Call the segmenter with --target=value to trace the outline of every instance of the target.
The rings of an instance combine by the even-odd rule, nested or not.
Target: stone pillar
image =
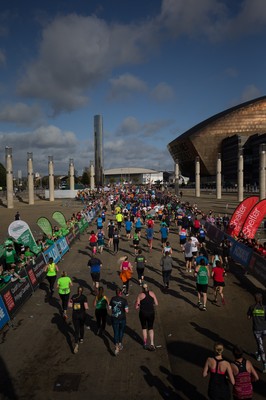
[[[95,172],[93,162],[91,162],[90,165],[90,189],[93,190],[95,189]]]
[[[195,195],[196,197],[200,197],[200,158],[198,157],[196,157],[195,164]]]
[[[34,185],[33,166],[33,158],[32,153],[28,152],[27,155],[27,161],[28,179],[28,191],[29,205],[33,205],[34,203]]]
[[[69,159],[69,182],[70,190],[72,190],[72,192],[75,188],[75,182],[74,173],[75,175],[74,167],[74,163],[73,159]]]
[[[6,162],[6,190],[7,190],[6,194],[7,202],[7,208],[11,208],[10,209],[14,208],[14,200],[13,195],[14,197],[13,178],[13,169],[12,152],[12,148],[8,147],[5,148]]]
[[[49,201],[54,201],[54,169],[53,160],[53,156],[48,156],[48,166],[49,184]]]
[[[219,152],[217,157],[216,180],[216,197],[217,199],[221,199],[222,195],[222,170],[221,159],[221,155]]]
[[[241,148],[238,153],[238,201],[241,202],[243,201],[244,197],[244,164],[243,153],[243,149]]]
[[[177,162],[175,165],[175,195],[178,196],[179,196],[179,177],[180,173],[179,169],[179,165]]]
[[[260,173],[259,180],[260,200],[261,200],[265,199],[266,195],[266,144],[264,143],[260,145]]]

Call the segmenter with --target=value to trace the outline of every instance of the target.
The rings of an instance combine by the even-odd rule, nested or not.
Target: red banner
[[[259,197],[257,196],[252,196],[245,199],[238,205],[233,214],[229,223],[227,232],[232,236],[238,236],[250,211],[259,201]]]
[[[242,228],[242,231],[246,237],[252,239],[254,238],[257,231],[266,214],[266,198],[255,205],[249,213],[246,219]]]

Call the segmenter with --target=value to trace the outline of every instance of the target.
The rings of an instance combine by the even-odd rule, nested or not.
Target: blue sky
[[[93,117],[97,114],[103,115],[104,139],[104,168],[137,166],[159,170],[173,170],[173,161],[166,147],[169,142],[190,128],[213,115],[240,103],[266,94],[266,60],[265,53],[266,31],[266,0],[38,0],[2,0],[0,6],[0,162],[5,163],[5,146],[13,147],[13,164],[14,176],[20,169],[26,176],[27,152],[33,152],[34,171],[46,176],[48,169],[48,156],[54,156],[55,174],[67,174],[69,158],[73,158],[76,169],[80,175],[94,157]]]

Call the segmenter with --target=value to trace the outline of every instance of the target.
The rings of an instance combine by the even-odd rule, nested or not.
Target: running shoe
[[[255,356],[257,361],[261,361],[261,355],[257,352],[256,351]]]
[[[202,309],[203,311],[207,311],[205,304]]]
[[[197,304],[199,308],[201,305],[202,307],[202,304],[199,300]]]
[[[150,345],[149,347],[149,351],[155,351],[156,349],[154,345]]]
[[[84,341],[85,340],[81,339],[78,341],[82,344]]]
[[[75,344],[74,349],[74,354],[77,354],[79,349],[79,345],[77,344]]]
[[[122,351],[123,350],[123,346],[120,342],[119,347],[119,351]]]
[[[119,353],[119,347],[116,347],[114,353],[116,357]]]
[[[148,350],[149,348],[150,347],[146,344],[144,344],[143,347],[144,350]]]

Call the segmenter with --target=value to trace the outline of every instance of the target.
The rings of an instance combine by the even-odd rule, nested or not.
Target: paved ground
[[[256,350],[250,323],[246,318],[247,307],[253,302],[252,293],[257,289],[244,274],[240,267],[232,267],[232,271],[227,278],[225,292],[227,306],[217,307],[211,303],[212,295],[209,289],[208,312],[201,312],[196,306],[197,301],[194,278],[184,271],[183,255],[180,251],[175,230],[171,230],[170,241],[174,251],[173,256],[176,264],[169,293],[164,295],[161,291],[161,272],[159,264],[161,253],[158,231],[154,241],[155,249],[151,254],[147,252],[146,241],[141,241],[148,261],[148,265],[145,272],[146,280],[158,297],[159,305],[156,315],[155,334],[156,352],[149,352],[142,349],[141,342],[141,331],[137,313],[132,306],[139,291],[135,273],[130,288],[128,321],[123,350],[117,358],[113,354],[112,333],[111,325],[107,326],[107,334],[101,338],[95,335],[96,331],[91,291],[91,279],[86,265],[89,256],[88,243],[88,235],[84,234],[71,248],[59,265],[60,269],[67,269],[74,282],[73,293],[78,284],[82,284],[88,296],[90,307],[85,340],[78,354],[73,354],[73,331],[71,323],[64,323],[59,315],[60,304],[57,296],[51,300],[47,297],[47,283],[42,285],[16,315],[12,328],[2,331],[0,339],[0,360],[1,380],[5,377],[7,396],[1,395],[3,399],[41,400],[68,399],[111,399],[190,399],[201,400],[206,398],[208,380],[202,378],[202,367],[207,356],[211,354],[213,343],[218,340],[223,342],[226,348],[225,355],[230,359],[232,345],[236,343],[241,345],[258,370],[261,380],[255,384],[255,399],[260,400],[265,399],[266,387],[266,378],[260,371],[261,365],[253,359],[252,354]],[[74,202],[56,201],[52,203],[38,200],[33,207],[21,202],[15,204],[13,211],[0,207],[1,231],[1,241],[6,237],[5,233],[9,223],[13,221],[15,212],[19,210],[22,218],[30,225],[35,235],[39,232],[36,221],[39,216],[46,216],[51,220],[52,211],[62,210],[67,218],[80,207]],[[101,257],[103,262],[102,283],[108,296],[112,297],[114,286],[121,283],[118,274],[118,258],[127,253],[133,262],[131,241],[121,240],[121,250],[116,257],[106,250]],[[232,196],[218,201],[213,196],[207,194],[196,201],[199,207],[206,211],[213,209],[221,213],[232,212],[238,202]],[[75,389],[76,384],[77,391],[62,391],[68,388]],[[189,195],[187,201],[196,202]]]

